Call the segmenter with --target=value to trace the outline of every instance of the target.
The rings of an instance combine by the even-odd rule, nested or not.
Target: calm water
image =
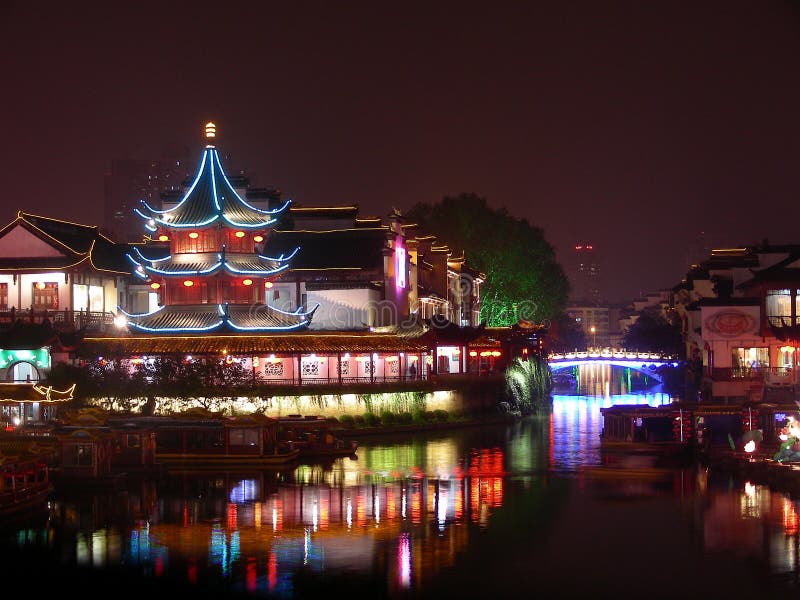
[[[73,590],[91,596],[193,595],[293,598],[324,597],[529,597],[668,597],[749,598],[799,592],[798,502],[787,495],[713,472],[684,470],[657,481],[613,481],[586,477],[580,468],[602,462],[597,438],[602,425],[598,408],[616,403],[664,404],[671,400],[657,391],[622,394],[626,386],[612,386],[599,395],[554,395],[552,414],[506,426],[463,429],[445,433],[360,440],[357,460],[341,459],[327,465],[304,465],[286,472],[176,473],[158,480],[128,480],[125,490],[114,492],[57,492],[46,513],[20,525],[6,524],[2,534],[6,580],[14,576],[39,593]]]

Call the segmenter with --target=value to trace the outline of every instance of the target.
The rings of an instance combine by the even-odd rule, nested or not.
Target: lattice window
[[[320,363],[317,361],[311,361],[307,362],[303,362],[301,368],[302,376],[319,376],[320,372]]]
[[[284,368],[282,362],[267,362],[264,366],[264,371],[265,375],[270,376],[284,376]]]
[[[350,365],[349,361],[343,361],[339,364],[341,364],[341,375],[344,376],[349,376],[350,374]]]
[[[364,360],[366,361],[363,361],[364,370],[364,374],[367,375],[373,374],[374,376],[375,370],[375,364],[373,361],[369,360]]]
[[[390,374],[396,375],[399,374],[399,360],[395,361],[389,361],[389,370]]]

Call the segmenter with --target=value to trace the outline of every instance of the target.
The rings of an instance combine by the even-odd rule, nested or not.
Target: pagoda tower
[[[258,251],[280,214],[287,209],[291,201],[274,210],[263,210],[251,205],[239,196],[223,170],[216,147],[216,125],[207,122],[204,133],[206,145],[194,180],[176,204],[164,210],[156,210],[144,202],[134,211],[145,220],[145,227],[152,239],[170,244],[147,244],[134,248],[128,257],[134,266],[133,274],[146,282],[159,293],[159,309],[147,313],[135,314],[125,313],[130,330],[149,333],[214,332],[273,332],[302,330],[309,326],[314,310],[306,311],[301,307],[291,313],[269,306],[266,301],[274,280],[289,268],[291,259],[299,249],[274,257],[261,255]]]

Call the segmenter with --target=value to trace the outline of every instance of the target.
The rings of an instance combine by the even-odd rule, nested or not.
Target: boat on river
[[[279,442],[287,444],[291,448],[299,450],[299,458],[330,458],[345,457],[356,458],[356,451],[358,447],[358,442],[353,440],[345,440],[338,437],[331,429],[339,423],[334,419],[328,419],[314,415],[304,415],[295,414],[276,418],[279,424],[278,433]]]
[[[53,488],[52,484],[49,479],[48,463],[48,454],[37,447],[35,443],[24,443],[16,442],[11,444],[0,442],[0,518],[6,518],[46,507],[47,498]]]

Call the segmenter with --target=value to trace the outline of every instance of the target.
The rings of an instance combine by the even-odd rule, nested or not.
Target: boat
[[[332,429],[338,422],[334,419],[328,419],[314,415],[304,415],[295,414],[276,418],[279,424],[278,435],[279,441],[285,443],[291,448],[298,449],[300,458],[356,457],[358,442],[353,440],[344,440],[335,435]]]
[[[235,417],[225,417],[204,411],[187,411],[170,416],[158,417],[141,417],[135,420],[152,428],[156,435],[155,460],[167,466],[192,466],[196,468],[275,467],[290,464],[298,458],[300,451],[278,441],[278,420],[257,414]]]
[[[53,488],[52,484],[49,479],[48,460],[47,453],[38,448],[35,443],[17,443],[12,444],[0,443],[0,518],[7,518],[46,507],[46,501]]]

